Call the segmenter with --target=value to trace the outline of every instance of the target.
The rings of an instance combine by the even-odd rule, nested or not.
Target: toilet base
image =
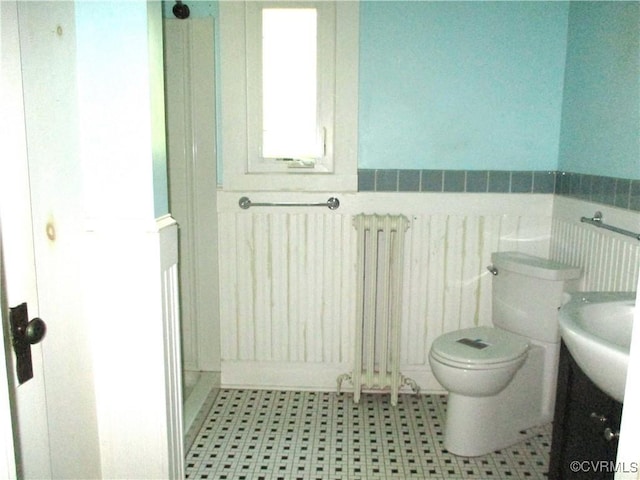
[[[512,445],[528,437],[520,431],[548,423],[553,419],[553,409],[544,408],[546,404],[544,397],[548,390],[544,380],[544,350],[539,347],[532,347],[529,351],[527,359],[506,388],[495,396],[483,397],[471,397],[454,393],[449,394],[447,405],[444,446],[451,453],[461,456],[480,456]]]

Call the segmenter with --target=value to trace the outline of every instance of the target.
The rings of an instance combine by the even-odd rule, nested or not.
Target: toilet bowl
[[[463,456],[479,456],[506,447],[526,438],[522,431],[550,422],[553,418],[559,346],[560,342],[557,313],[563,301],[565,291],[575,289],[582,270],[572,266],[518,252],[499,252],[492,254],[493,265],[487,268],[493,273],[492,292],[492,327],[485,326],[463,329],[443,334],[434,340],[429,353],[429,362],[434,376],[448,393],[444,446],[451,453]]]
[[[494,396],[505,388],[526,359],[529,346],[528,341],[524,338],[508,332],[488,327],[478,327],[455,331],[438,337],[434,342],[430,351],[429,360],[433,373],[447,391],[469,396]]]

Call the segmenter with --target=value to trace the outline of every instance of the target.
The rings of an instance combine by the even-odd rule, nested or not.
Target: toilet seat
[[[488,327],[476,327],[450,332],[442,335],[433,342],[430,353],[435,360],[453,367],[469,369],[490,369],[499,368],[520,360],[526,355],[529,345],[525,338],[500,329]]]

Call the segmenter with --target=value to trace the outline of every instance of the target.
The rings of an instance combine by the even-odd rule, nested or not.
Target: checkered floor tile
[[[394,479],[546,479],[551,435],[551,425],[535,429],[532,436],[513,446],[486,456],[470,458],[457,457],[447,452],[443,445],[443,422],[446,409],[446,395],[400,395],[397,407],[391,406],[388,394],[362,394],[359,405],[354,403],[352,395],[326,392],[307,392],[223,389],[218,392],[210,412],[186,457],[186,479],[238,479],[255,480],[264,479],[301,480],[364,479],[371,480]]]

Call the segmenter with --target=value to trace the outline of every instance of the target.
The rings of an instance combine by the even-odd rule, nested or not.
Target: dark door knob
[[[46,323],[41,319],[36,317],[29,321],[27,304],[23,303],[10,309],[10,322],[12,337],[12,342],[16,356],[16,371],[19,384],[22,384],[33,377],[33,369],[31,351],[31,345],[40,342],[44,337],[46,333]]]
[[[31,320],[27,324],[25,331],[25,338],[29,344],[35,344],[41,341],[44,337],[46,333],[46,326],[45,322],[41,319],[36,317]]]

